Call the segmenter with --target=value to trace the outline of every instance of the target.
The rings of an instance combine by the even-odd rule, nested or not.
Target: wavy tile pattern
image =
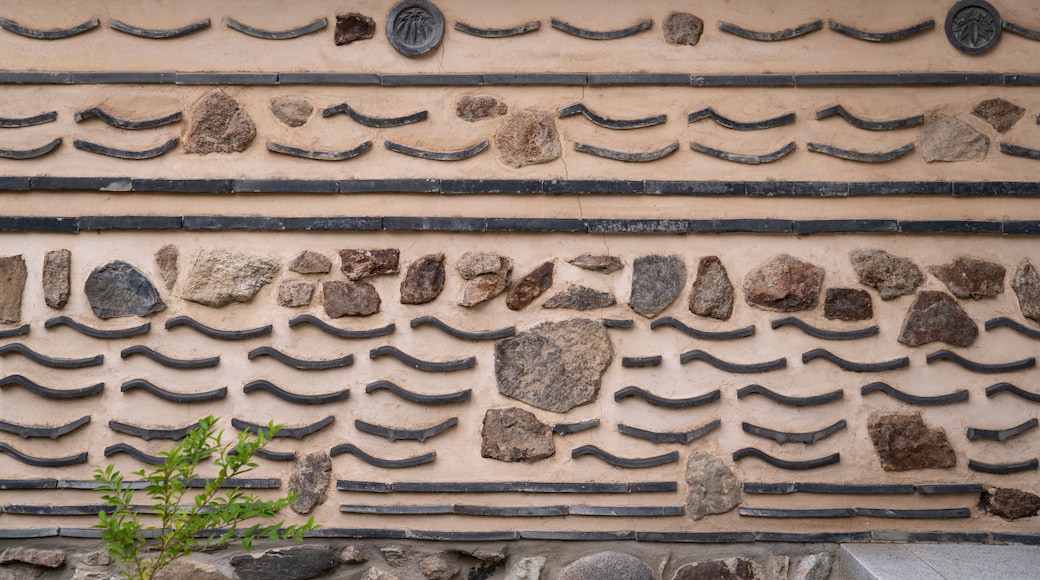
[[[653,320],[650,326],[651,329],[656,329],[663,326],[670,326],[694,338],[705,340],[729,340],[748,337],[754,335],[756,327],[753,325],[728,331],[704,331],[690,327],[670,315]]]
[[[166,321],[165,328],[170,329],[179,326],[186,326],[211,338],[222,340],[242,340],[270,335],[273,329],[273,325],[268,325],[252,329],[240,330],[227,330],[217,329],[203,324],[187,316],[177,316]],[[289,325],[292,326],[291,320]]]
[[[764,396],[777,403],[789,406],[813,406],[826,404],[844,399],[844,391],[840,389],[819,395],[803,397],[796,397],[781,395],[760,385],[753,384],[742,388],[737,391],[737,395],[738,399],[754,394],[758,394]]]
[[[782,358],[770,361],[760,363],[742,364],[724,361],[713,356],[702,350],[692,350],[681,354],[680,359],[680,364],[686,364],[691,361],[700,360],[706,362],[712,366],[721,370],[732,373],[747,374],[770,372],[786,368],[787,364],[786,358]]]
[[[882,392],[896,399],[909,404],[928,406],[935,405],[943,405],[968,401],[970,393],[966,390],[959,390],[944,395],[934,396],[921,396],[905,393],[883,382],[873,382],[865,385],[861,389],[861,395],[864,396],[874,392]]]
[[[558,119],[578,114],[583,115],[586,119],[599,126],[606,128],[618,130],[625,130],[649,127],[665,123],[668,115],[664,114],[635,119],[616,119],[605,117],[594,112],[583,103],[581,102],[559,108],[557,112]]]
[[[793,470],[800,470],[813,469],[835,464],[840,462],[840,453],[835,453],[824,457],[808,460],[799,461],[779,459],[756,448],[748,447],[739,450],[733,453],[733,460],[737,461],[746,457],[755,457],[775,467]]]
[[[297,28],[281,31],[270,31],[249,26],[231,18],[226,18],[226,23],[228,27],[253,37],[268,40],[286,40],[300,37],[324,29],[327,25],[327,18],[319,18],[308,24]]]
[[[823,25],[822,20],[815,20],[794,28],[790,28],[772,32],[753,31],[733,24],[721,21],[718,22],[718,28],[723,31],[750,40],[765,42],[771,42],[787,40],[808,34],[822,29]]]
[[[679,147],[679,143],[677,141],[654,151],[636,153],[613,150],[578,142],[574,142],[574,149],[579,152],[590,154],[596,156],[618,161],[631,162],[652,162],[663,158],[677,151]]]
[[[847,425],[845,420],[842,419],[824,428],[815,431],[798,433],[792,432],[785,432],[771,429],[759,426],[746,422],[742,422],[742,428],[744,432],[775,441],[779,444],[794,443],[813,444],[832,435],[841,430],[845,429]]]
[[[34,126],[55,121],[57,118],[57,111],[51,111],[28,117],[16,118],[0,117],[0,128],[16,128]]]
[[[21,336],[29,334],[30,330],[30,324],[25,324],[18,327],[7,329],[0,330],[0,338],[8,338],[17,336]]]
[[[84,335],[95,338],[108,339],[113,339],[126,338],[146,334],[150,331],[151,323],[147,322],[138,326],[121,329],[115,329],[107,330],[94,328],[80,323],[66,316],[59,316],[45,320],[44,327],[48,329],[57,326],[67,326]]]
[[[100,354],[95,356],[76,359],[55,358],[37,353],[21,343],[12,343],[6,345],[0,346],[0,356],[5,356],[12,353],[20,354],[35,363],[49,368],[70,369],[76,369],[97,366],[103,364],[104,356]]]
[[[892,42],[905,39],[917,34],[933,29],[935,24],[934,19],[929,19],[919,23],[905,28],[887,32],[882,32],[878,33],[865,31],[848,26],[832,20],[827,21],[830,29],[841,34],[860,40],[872,42]]]
[[[57,40],[71,37],[88,31],[98,26],[101,22],[97,19],[93,19],[76,26],[64,29],[45,30],[23,26],[11,20],[0,18],[0,27],[10,32],[30,38],[42,40]]]
[[[163,463],[164,458],[157,455],[152,455],[138,449],[126,443],[118,443],[107,447],[104,449],[104,456],[109,457],[119,453],[123,453],[127,454],[141,462],[152,465]]]
[[[708,118],[712,119],[718,124],[728,129],[744,131],[763,130],[794,123],[796,118],[796,114],[792,112],[759,121],[743,122],[736,121],[720,114],[711,107],[708,107],[688,114],[687,119],[687,123],[693,123]]]
[[[120,422],[114,420],[110,420],[108,425],[111,430],[121,433],[141,438],[145,440],[158,439],[180,440],[186,437],[190,431],[199,427],[199,422],[181,428],[171,429],[153,429],[140,427]]]
[[[1018,361],[1014,361],[1006,363],[991,363],[993,364],[980,363],[967,359],[947,349],[941,349],[941,350],[928,354],[926,358],[928,364],[938,361],[943,360],[951,361],[972,372],[986,374],[993,374],[1011,372],[1033,368],[1037,365],[1035,357],[1030,357]]]
[[[657,443],[674,443],[687,444],[704,436],[713,431],[721,425],[721,420],[716,419],[704,425],[687,431],[679,432],[661,432],[642,429],[619,423],[617,427],[619,432],[623,434],[647,440]]]
[[[330,415],[324,419],[311,424],[299,427],[283,427],[272,436],[278,438],[293,438],[300,440],[334,423],[335,417]],[[268,426],[253,423],[242,420],[233,417],[231,422],[233,427],[242,431],[253,433],[263,432],[264,433],[269,433]]]
[[[860,129],[874,131],[884,131],[900,129],[922,125],[924,121],[924,115],[919,115],[898,119],[883,121],[876,121],[864,119],[853,114],[846,110],[841,104],[832,106],[816,111],[816,119],[820,120],[837,115],[841,117],[850,124]]]
[[[812,142],[806,144],[808,151],[822,154],[846,160],[867,163],[880,163],[889,162],[901,158],[914,150],[915,146],[913,142],[909,142],[895,149],[888,151],[868,153],[849,149],[840,148],[820,143]]]
[[[0,452],[5,453],[20,462],[35,467],[61,467],[86,463],[88,456],[88,452],[83,452],[75,455],[57,458],[43,458],[28,455],[5,443],[0,442]]]
[[[460,22],[456,22],[454,26],[456,30],[474,36],[485,38],[500,38],[518,35],[540,29],[540,21],[531,21],[511,28],[499,29],[482,28],[476,27]]]
[[[1040,403],[1040,394],[1027,391],[1020,388],[1010,383],[1002,382],[987,387],[986,392],[986,397],[991,397],[1002,392],[1007,392],[1015,395],[1023,399],[1031,402]]]
[[[614,396],[615,401],[619,401],[625,398],[632,397],[637,397],[642,399],[651,405],[668,408],[688,408],[712,403],[721,399],[721,390],[717,389],[700,396],[681,399],[671,399],[654,395],[645,390],[635,386],[628,386],[616,392]]]
[[[136,345],[123,349],[120,353],[121,358],[125,359],[135,355],[142,355],[164,366],[183,370],[209,368],[219,365],[220,360],[220,356],[207,357],[194,359],[182,359],[166,356],[144,345]]]
[[[472,389],[467,389],[448,394],[438,395],[425,395],[417,393],[404,389],[389,381],[383,380],[371,383],[366,386],[366,393],[369,394],[379,390],[387,390],[401,398],[414,403],[423,404],[447,404],[468,401],[472,394]]]
[[[352,444],[342,444],[334,447],[330,450],[330,455],[334,457],[341,454],[348,453],[357,457],[366,463],[378,467],[388,469],[397,469],[413,467],[432,462],[436,459],[436,452],[431,452],[409,458],[395,460],[380,458],[369,454]]]
[[[269,357],[287,366],[300,370],[324,370],[340,368],[354,364],[354,356],[350,354],[338,358],[325,360],[305,360],[290,356],[272,347],[264,346],[251,350],[248,354],[248,359],[253,360],[260,357]]]
[[[1017,473],[1028,471],[1036,471],[1040,465],[1036,457],[1031,459],[1019,462],[994,464],[980,462],[969,458],[968,468],[977,472],[1002,475]]]
[[[151,149],[143,150],[139,151],[116,148],[103,145],[80,139],[75,139],[73,145],[78,149],[106,156],[129,160],[145,160],[154,158],[163,155],[175,147],[179,141],[179,138],[173,137],[163,144]]]
[[[413,157],[436,161],[458,161],[467,159],[473,157],[488,148],[489,143],[486,139],[472,146],[461,150],[445,152],[426,150],[411,147],[388,140],[384,142],[384,146],[389,150]]]
[[[75,113],[74,118],[77,123],[93,118],[97,118],[109,125],[116,128],[128,130],[141,130],[154,128],[171,124],[178,122],[182,119],[182,114],[179,110],[172,113],[161,117],[136,121],[121,118],[110,114],[100,107],[97,106],[81,110]]]
[[[1032,418],[1016,426],[999,430],[982,429],[971,427],[966,428],[966,435],[967,439],[972,441],[981,440],[993,440],[1003,442],[1037,427],[1040,423],[1036,418]]]
[[[586,455],[592,455],[613,466],[626,469],[647,468],[678,462],[679,456],[677,450],[656,456],[641,458],[625,458],[614,455],[605,451],[594,445],[584,445],[573,450],[571,455],[574,459]]]
[[[553,426],[553,433],[556,435],[566,435],[583,431],[593,428],[598,427],[600,423],[599,419],[589,419],[589,420],[573,423],[558,423]]]
[[[423,121],[428,118],[428,111],[425,110],[407,115],[395,117],[379,117],[366,115],[361,113],[346,103],[336,105],[325,108],[322,112],[322,117],[327,118],[338,113],[342,113],[359,123],[366,126],[376,128],[392,128]]]
[[[807,323],[798,318],[792,316],[788,316],[771,321],[771,328],[776,329],[786,325],[792,325],[801,330],[806,334],[815,338],[826,340],[853,340],[876,335],[879,331],[878,325],[874,325],[860,329],[848,331],[838,331],[818,328]]]
[[[594,31],[577,27],[556,18],[551,18],[551,26],[556,29],[576,37],[592,40],[613,40],[627,37],[651,28],[653,20],[647,19],[625,28],[609,31]]]
[[[259,390],[268,392],[281,399],[295,404],[316,405],[326,404],[340,401],[348,399],[350,394],[350,389],[345,389],[332,393],[313,395],[303,395],[287,391],[266,380],[255,380],[244,385],[243,392],[248,393]]]
[[[170,29],[148,29],[135,26],[119,20],[112,19],[108,20],[109,27],[115,30],[138,37],[157,40],[175,38],[188,35],[207,28],[211,25],[210,19],[207,18],[178,28]]]
[[[370,350],[370,358],[374,359],[385,356],[389,356],[415,369],[428,372],[446,372],[463,370],[473,368],[476,364],[476,357],[469,357],[462,359],[441,362],[435,361],[425,361],[414,357],[392,346],[387,345]]]
[[[691,142],[691,148],[695,151],[715,157],[724,160],[743,164],[754,165],[770,163],[777,161],[788,155],[796,149],[796,144],[792,141],[782,147],[772,152],[760,155],[750,155],[730,152],[714,148],[695,142]]]
[[[986,321],[984,325],[986,331],[1001,327],[1007,327],[1024,336],[1033,339],[1040,340],[1040,331],[1028,327],[1008,317],[996,317]]]
[[[141,389],[155,396],[168,401],[179,403],[192,403],[203,402],[225,398],[227,394],[227,387],[222,387],[209,391],[193,393],[179,393],[170,391],[157,386],[147,380],[141,379],[134,379],[121,384],[121,392],[126,392],[135,389]]]
[[[908,357],[903,357],[882,362],[876,363],[860,363],[849,361],[834,354],[824,349],[813,349],[802,354],[802,362],[807,363],[813,360],[820,358],[824,359],[847,371],[864,373],[869,372],[883,372],[901,369],[909,367],[910,362]]]
[[[289,156],[321,161],[342,161],[352,159],[369,150],[372,145],[372,141],[366,141],[351,149],[342,151],[324,151],[309,149],[305,149],[281,144],[276,142],[268,141],[266,146],[269,151]]]
[[[100,394],[104,388],[104,383],[100,383],[87,387],[75,389],[55,389],[42,386],[27,378],[21,375],[13,374],[0,379],[0,388],[12,385],[18,385],[42,397],[59,399],[76,398]]]
[[[453,337],[466,340],[478,341],[489,340],[496,340],[510,337],[515,335],[516,331],[516,326],[504,327],[500,329],[483,331],[470,331],[456,328],[448,324],[433,316],[423,316],[414,318],[410,322],[410,327],[415,328],[425,325],[431,325]]]
[[[458,417],[452,417],[444,421],[430,427],[419,429],[409,429],[391,428],[374,424],[359,420],[355,420],[355,428],[360,431],[371,434],[377,435],[383,437],[392,442],[399,440],[417,440],[421,442],[425,442],[429,438],[437,435],[458,424]]]
[[[1040,41],[1040,31],[1027,28],[1017,24],[1004,20],[1002,24],[1003,29],[1013,33],[1035,41]]]
[[[44,438],[57,439],[66,434],[70,433],[92,421],[89,415],[63,425],[52,427],[29,426],[2,421],[0,421],[0,431],[13,433],[23,438]]]
[[[351,330],[338,328],[327,323],[311,315],[304,314],[293,318],[288,323],[291,328],[303,324],[309,324],[328,334],[341,338],[355,339],[370,338],[383,336],[394,333],[396,327],[394,322],[383,327],[364,330]]]
[[[9,149],[0,148],[0,158],[16,160],[21,160],[34,159],[49,154],[62,144],[62,138],[56,138],[46,144],[39,147],[25,150]]]

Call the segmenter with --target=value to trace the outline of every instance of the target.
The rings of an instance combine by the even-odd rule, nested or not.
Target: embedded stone
[[[989,489],[981,494],[978,507],[984,511],[1010,521],[1017,519],[1036,516],[1040,511],[1040,496],[1035,494],[1015,489],[1003,488]]]
[[[430,580],[450,580],[456,576],[461,570],[460,566],[449,558],[442,554],[434,554],[422,558],[419,563],[419,568],[422,574]]]
[[[306,580],[322,574],[337,565],[336,555],[332,547],[321,545],[306,545],[295,547],[272,549],[257,557],[247,554],[234,556],[229,561],[238,577],[253,580]]]
[[[471,252],[467,252],[456,262],[456,269],[464,279],[469,280],[483,274],[498,273],[503,267],[504,258],[495,254]]]
[[[884,471],[904,471],[916,469],[939,468],[953,468],[956,464],[956,457],[943,429],[927,427],[920,414],[883,414],[871,418],[868,425],[868,433],[879,456]]]
[[[698,43],[703,32],[703,20],[693,14],[682,12],[671,12],[665,20],[663,26],[665,43],[676,45],[688,45],[693,46]]]
[[[326,498],[331,479],[331,471],[332,467],[330,455],[322,450],[300,456],[294,461],[290,473],[288,488],[289,492],[297,494],[298,500],[289,506],[296,513],[301,515],[310,513],[317,506],[323,504]]]
[[[334,36],[334,41],[336,45],[345,45],[355,41],[366,40],[373,37],[375,29],[375,23],[373,19],[365,15],[357,13],[349,13],[342,15],[337,15],[336,20],[336,26]]]
[[[977,104],[972,111],[973,115],[985,121],[1000,133],[1005,133],[1024,116],[1025,109],[1010,102],[1004,99],[996,98],[983,101]]]
[[[408,553],[406,549],[401,546],[395,545],[381,547],[380,550],[386,561],[393,567],[400,567],[408,563]]]
[[[1017,297],[1021,311],[1025,317],[1040,323],[1040,275],[1028,259],[1022,259],[1017,268],[1011,286]]]
[[[352,249],[339,250],[341,261],[341,271],[351,280],[359,280],[363,278],[377,275],[399,273],[399,249],[380,249],[374,250]]]
[[[22,563],[12,563],[0,567],[0,580],[37,580],[42,579],[47,570]],[[114,576],[108,575],[93,577],[79,576],[81,570],[77,570],[76,574],[72,578],[72,580],[119,580]]]
[[[977,325],[961,307],[952,296],[940,291],[923,291],[918,293],[910,307],[904,320],[898,341],[908,346],[914,347],[933,342],[942,342],[956,346],[968,347],[976,340],[978,333]]]
[[[307,123],[314,110],[312,103],[306,99],[293,97],[275,99],[271,104],[271,110],[273,115],[281,122],[290,127],[299,127]]]
[[[358,564],[367,562],[368,558],[362,550],[356,546],[352,545],[348,545],[339,552],[337,557],[343,564]]]
[[[291,271],[302,274],[318,274],[330,272],[332,265],[332,260],[325,255],[314,251],[307,250],[302,252],[293,258],[288,267]]]
[[[83,556],[80,560],[81,563],[88,566],[106,566],[114,562],[114,559],[104,550],[96,550],[98,551],[91,552]]]
[[[102,319],[132,316],[146,316],[165,309],[166,305],[160,298],[157,290],[141,272],[128,263],[121,261],[113,261],[92,271],[86,281],[84,289],[94,314]]]
[[[154,254],[154,258],[159,269],[159,273],[167,290],[172,290],[179,274],[178,259],[179,261],[179,251],[177,247],[171,244],[167,244],[162,247]]]
[[[546,557],[530,557],[521,559],[515,562],[508,570],[503,580],[540,580],[541,572],[544,567],[546,562]]]
[[[533,463],[553,456],[555,451],[552,428],[538,420],[534,414],[519,408],[507,408],[505,409],[490,409],[486,412],[483,422],[482,434],[481,456],[505,462],[516,462]]]
[[[686,471],[686,480],[689,485],[689,491],[686,502],[687,514],[696,521],[706,516],[728,512],[737,506],[741,499],[741,485],[729,467],[719,458],[709,454],[694,452],[688,459]]]
[[[950,162],[983,159],[987,156],[989,145],[989,139],[983,134],[964,122],[950,116],[938,114],[927,120],[923,128],[922,141],[922,155],[926,162]]]
[[[154,575],[154,580],[231,580],[229,576],[225,575],[212,565],[183,559],[173,561]]]
[[[484,302],[501,294],[509,286],[510,274],[512,270],[512,260],[494,254],[467,252],[459,260],[456,264],[456,269],[467,282],[463,287],[462,294],[458,304],[469,307]]]
[[[824,309],[824,315],[827,319],[847,321],[859,321],[873,319],[872,298],[866,290],[846,288],[828,288],[825,296]]]
[[[831,557],[828,553],[809,554],[800,559],[798,563],[790,572],[788,576],[788,580],[827,580],[830,578],[832,563]]]
[[[583,269],[601,272],[601,273],[608,274],[621,269],[624,265],[621,259],[615,256],[605,255],[600,255],[584,254],[567,261],[571,264]]]
[[[1003,266],[989,261],[963,257],[958,257],[950,264],[929,267],[929,271],[944,283],[955,296],[962,299],[971,298],[976,299],[995,296],[1004,292],[1004,278],[1006,271]]]
[[[889,300],[912,293],[924,282],[925,278],[919,267],[909,259],[892,255],[884,251],[875,249],[861,249],[851,253],[850,258],[860,282],[879,291],[882,300]]]
[[[468,122],[472,122],[506,114],[507,108],[505,104],[490,96],[486,95],[474,96],[466,95],[459,98],[456,104],[456,113],[458,117]]]
[[[647,564],[635,557],[627,554],[610,551],[606,551],[580,558],[560,569],[554,580],[654,580],[654,574],[652,570]]]
[[[685,565],[678,569],[673,577],[673,580],[765,580],[766,576],[761,566],[752,560],[745,558],[730,558],[723,560],[718,560]]]
[[[184,152],[201,154],[242,152],[250,145],[256,135],[256,127],[250,115],[232,98],[222,90],[216,89],[206,95],[191,108],[191,122],[184,143]]]
[[[71,273],[71,252],[65,249],[46,252],[42,276],[42,283],[45,301],[48,307],[55,309],[61,309],[66,305],[71,291],[70,277]]]
[[[220,250],[207,250],[201,252],[192,267],[183,286],[182,297],[190,301],[213,307],[222,307],[235,302],[246,302],[252,299],[261,288],[271,282],[279,268],[279,264],[257,256]]]
[[[278,302],[281,306],[293,308],[303,307],[308,305],[312,302],[315,285],[313,282],[301,281],[287,281],[280,283],[278,291]]]
[[[445,278],[444,253],[428,255],[418,259],[409,265],[405,276],[400,285],[401,303],[417,305],[429,303],[438,297],[444,289]]]
[[[20,322],[21,316],[22,297],[27,277],[27,271],[25,262],[21,255],[16,256],[0,257],[0,323],[14,324]]]
[[[399,576],[371,566],[358,580],[399,580]]]
[[[323,293],[323,304],[326,314],[331,318],[337,318],[345,316],[367,316],[379,312],[381,300],[377,291],[374,286],[366,282],[340,281],[327,281],[322,283]]]
[[[61,550],[47,550],[16,546],[5,548],[0,554],[0,564],[7,564],[15,562],[19,562],[36,566],[50,568],[56,568],[62,566],[65,561],[65,553]]]
[[[560,308],[584,311],[609,307],[616,304],[616,298],[612,293],[598,291],[581,285],[568,285],[564,290],[552,296],[542,304],[542,308]]]
[[[553,285],[554,262],[550,261],[544,263],[526,275],[514,281],[509,289],[506,298],[506,306],[512,310],[521,310],[532,302]]]
[[[586,319],[575,319],[561,322],[546,322],[495,344],[495,372],[499,392],[503,395],[520,400],[538,408],[561,413],[595,400],[602,376],[613,359],[614,353],[612,342],[601,321]]]
[[[689,309],[692,313],[721,320],[727,320],[731,317],[734,301],[734,289],[725,268],[717,256],[708,256],[700,259],[697,272],[697,276],[692,286],[689,301]]]
[[[745,299],[749,305],[763,309],[784,312],[792,312],[810,309],[816,305],[822,285],[824,270],[810,263],[805,262],[786,254],[782,254],[771,259],[748,274],[744,283]]]
[[[541,111],[521,110],[508,115],[495,135],[494,141],[500,161],[511,167],[518,168],[535,164],[542,164],[558,159],[561,154],[561,146],[553,115]]]
[[[654,317],[669,306],[679,295],[686,281],[686,265],[679,256],[673,255],[668,256],[650,255],[637,258],[633,263],[633,275],[629,305],[637,313],[648,318]]]

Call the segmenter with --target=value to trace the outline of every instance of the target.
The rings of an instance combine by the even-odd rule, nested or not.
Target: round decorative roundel
[[[975,55],[983,53],[991,49],[999,40],[1002,29],[1002,21],[998,12],[992,5],[983,0],[961,0],[951,8],[947,16],[945,28],[948,39],[954,47],[967,54]]]
[[[437,47],[443,36],[445,23],[443,15],[439,9],[431,3],[425,0],[404,0],[393,7],[387,18],[386,25],[387,36],[391,44],[398,52],[411,57],[424,55]]]

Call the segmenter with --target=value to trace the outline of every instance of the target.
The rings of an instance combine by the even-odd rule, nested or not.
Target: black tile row
[[[673,492],[677,491],[677,484],[672,481],[628,482],[547,482],[525,481],[501,482],[395,482],[389,483],[348,480],[337,480],[336,485],[337,490],[351,492],[384,493],[402,492],[411,493],[565,493],[619,494]]]

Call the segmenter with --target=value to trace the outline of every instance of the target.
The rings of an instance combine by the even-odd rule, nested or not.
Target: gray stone
[[[179,272],[178,262],[179,258],[179,251],[177,247],[171,244],[166,244],[157,251],[154,256],[160,275],[167,290],[171,290],[176,282]]]
[[[1017,297],[1023,316],[1040,323],[1040,275],[1028,259],[1023,259],[1018,266],[1011,285]]]
[[[307,123],[314,110],[312,103],[305,99],[293,97],[275,99],[271,104],[271,110],[274,116],[281,122],[290,127],[299,127]]]
[[[749,305],[767,310],[783,312],[791,312],[811,309],[816,305],[821,288],[824,275],[823,269],[785,254],[774,257],[748,274],[744,282],[745,299]]]
[[[493,117],[505,115],[507,111],[507,106],[491,96],[486,95],[474,96],[466,95],[459,98],[456,104],[456,112],[459,118],[469,122],[472,122]]]
[[[925,278],[919,267],[909,259],[892,255],[884,251],[875,249],[862,249],[851,253],[850,258],[860,282],[879,291],[882,300],[889,300],[912,293],[924,282]]]
[[[246,302],[252,299],[261,288],[271,282],[279,270],[279,264],[257,256],[218,250],[206,250],[201,252],[192,267],[182,288],[182,297],[187,300],[212,307],[221,307],[236,302]]]
[[[289,270],[301,274],[316,274],[329,273],[332,265],[332,260],[325,255],[314,251],[306,250],[295,256],[288,266]]]
[[[635,557],[627,554],[610,551],[606,551],[580,558],[560,569],[554,580],[654,580],[654,574],[652,570],[647,564]]]
[[[703,32],[703,20],[693,14],[682,12],[671,12],[665,20],[663,25],[664,35],[664,39],[667,43],[675,45],[688,45],[693,46],[698,43]]]
[[[462,568],[451,559],[442,554],[436,554],[423,557],[419,563],[419,569],[425,577],[431,580],[450,580],[458,575]]]
[[[242,152],[251,144],[256,135],[256,127],[250,115],[232,98],[222,90],[216,89],[206,95],[192,107],[190,127],[184,141],[184,152],[202,154]]]
[[[588,270],[596,271],[607,274],[620,270],[624,265],[621,259],[615,256],[605,255],[600,255],[584,254],[567,261],[571,264],[580,268]]]
[[[561,154],[561,146],[553,115],[545,112],[529,110],[522,110],[509,114],[495,135],[494,141],[500,161],[513,168],[520,168],[528,165],[548,163],[559,158]]]
[[[686,265],[679,256],[673,255],[668,256],[650,255],[637,258],[633,263],[633,274],[629,306],[637,313],[648,318],[652,318],[668,307],[681,293],[686,281]]]
[[[616,297],[611,292],[602,292],[583,286],[569,285],[562,291],[552,296],[542,304],[542,308],[560,308],[584,311],[608,307],[616,304]]]
[[[56,568],[62,566],[65,561],[65,553],[61,550],[52,550],[29,548],[18,546],[5,548],[0,554],[0,564],[7,564],[15,562],[20,562],[34,566],[50,568]]]
[[[508,570],[503,580],[540,580],[542,570],[546,563],[546,558],[540,556],[536,557],[530,557],[521,559],[515,562]]]
[[[334,36],[334,41],[336,45],[345,45],[356,41],[369,39],[373,37],[375,29],[375,23],[373,19],[365,15],[357,13],[350,13],[343,15],[337,15],[336,20],[336,26]]]
[[[689,485],[689,491],[686,502],[687,514],[696,521],[706,516],[728,512],[737,506],[741,499],[741,485],[729,467],[719,458],[709,454],[696,452],[691,454],[687,463],[686,480]]]
[[[328,281],[323,283],[323,305],[328,317],[337,318],[345,316],[367,316],[379,312],[381,301],[377,291],[374,286],[366,282],[340,281]]]
[[[949,162],[984,159],[988,154],[989,138],[966,123],[950,116],[939,114],[927,120],[923,128],[922,141],[922,155],[926,162]]]
[[[1040,512],[1040,495],[1015,489],[1003,488],[989,489],[981,494],[978,507],[987,513],[998,516],[1008,521],[1035,516]]]
[[[483,422],[481,456],[505,462],[518,462],[533,463],[555,455],[552,427],[538,420],[534,414],[519,408],[507,408],[505,409],[490,409],[486,412]]]
[[[551,260],[539,266],[529,273],[513,282],[506,296],[506,305],[511,310],[521,310],[532,302],[553,285],[554,264]]]
[[[610,337],[600,321],[585,319],[575,319],[561,322],[546,322],[495,344],[495,371],[499,393],[517,399],[539,408],[560,413],[595,400],[602,376],[613,359],[614,351]]]
[[[923,291],[918,293],[914,301],[909,308],[901,329],[898,341],[908,346],[915,347],[934,342],[942,342],[956,346],[966,347],[973,344],[978,335],[977,325],[959,305],[953,297],[943,292],[935,291]]]
[[[90,566],[103,566],[110,565],[114,561],[110,555],[104,550],[98,550],[84,555],[80,560],[82,564]]]
[[[467,252],[456,262],[456,269],[460,275],[467,280],[475,279],[478,275],[497,273],[503,269],[506,258],[495,254],[472,252]]]
[[[868,424],[868,433],[879,456],[884,471],[906,471],[915,469],[938,468],[953,468],[956,464],[956,456],[942,428],[927,428],[920,414],[882,414],[871,417]]]
[[[393,567],[398,568],[407,564],[409,559],[407,550],[404,547],[396,545],[387,546],[381,547],[380,550],[387,562]]]
[[[955,296],[962,299],[969,298],[976,299],[995,296],[1004,292],[1004,279],[1006,271],[1004,267],[993,262],[965,257],[958,257],[950,264],[929,267],[929,271],[944,283]]]
[[[316,577],[333,568],[338,564],[333,548],[322,545],[304,545],[296,547],[282,548],[270,550],[257,557],[247,554],[231,557],[230,563],[238,577],[253,580],[304,580]]]
[[[358,249],[345,249],[339,251],[341,262],[341,271],[351,280],[358,280],[377,275],[399,273],[399,249],[378,249],[374,250]]]
[[[832,564],[832,560],[829,554],[825,553],[817,553],[808,555],[800,559],[796,567],[790,571],[789,580],[827,580],[830,576]]]
[[[1004,99],[996,98],[983,101],[977,104],[972,111],[973,115],[985,121],[1000,133],[1005,133],[1024,116],[1025,109],[1014,104]]]
[[[358,580],[399,580],[398,576],[389,572],[371,566]]]
[[[46,252],[42,276],[42,284],[45,302],[49,308],[60,309],[66,306],[71,290],[70,278],[71,274],[71,252],[65,249]]]
[[[294,461],[290,473],[288,488],[289,492],[297,494],[299,499],[290,506],[295,513],[303,515],[311,512],[317,506],[323,504],[326,498],[331,479],[331,471],[332,467],[330,455],[323,451],[318,451],[300,456]]]
[[[873,312],[871,295],[866,290],[847,288],[827,288],[824,305],[824,315],[827,319],[847,321],[859,321],[873,319]]]
[[[109,572],[86,570],[77,568],[70,580],[120,580],[120,576]],[[11,579],[14,580],[32,580],[33,576],[16,576]],[[1,575],[0,580],[5,580]]]
[[[84,289],[94,314],[102,319],[131,316],[145,316],[164,310],[166,306],[159,296],[158,291],[142,273],[131,265],[122,261],[113,261],[92,271],[86,281]]]
[[[512,266],[512,261],[507,258],[493,254],[484,253],[466,252],[456,264],[456,269],[467,282],[464,284],[459,304],[468,307],[484,302],[501,294],[508,288]]]
[[[221,572],[214,566],[207,564],[183,559],[175,560],[154,575],[154,580],[231,580],[231,578]]]
[[[504,562],[506,558],[506,554],[501,551],[484,548],[478,548],[474,549],[460,549],[458,552],[469,555],[485,564],[490,566]]]
[[[764,571],[756,562],[746,558],[731,558],[724,560],[718,560],[685,565],[678,569],[672,580],[767,580]]]
[[[340,561],[345,564],[359,564],[367,562],[368,558],[361,549],[353,545],[349,545],[340,550],[337,556]]]
[[[13,324],[20,322],[21,318],[22,297],[27,277],[27,271],[25,262],[21,255],[16,256],[0,257],[0,323]]]
[[[20,563],[14,563],[8,565],[0,566],[0,580],[37,580],[43,577],[46,571],[44,569],[29,565]]]
[[[443,291],[445,279],[444,253],[425,256],[414,261],[408,268],[400,286],[401,303],[415,305],[428,303],[436,299]]]
[[[769,559],[766,568],[768,578],[789,580],[790,558],[784,555],[772,554]]]
[[[731,317],[734,303],[734,289],[725,268],[717,256],[708,256],[700,259],[697,272],[697,276],[692,286],[689,302],[689,310],[695,314],[721,320],[727,320]]]
[[[306,281],[287,281],[280,284],[278,290],[278,302],[281,306],[293,308],[303,307],[309,305],[312,301],[315,288],[315,283]]]

